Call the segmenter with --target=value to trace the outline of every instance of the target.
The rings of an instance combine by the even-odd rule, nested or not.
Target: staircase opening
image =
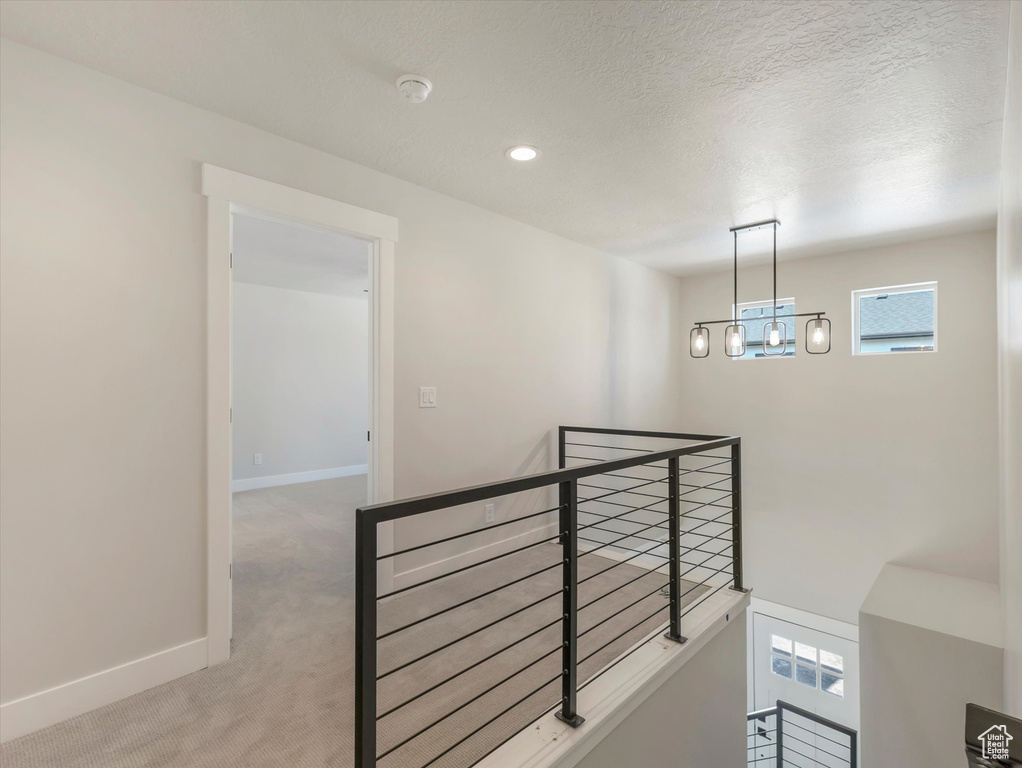
[[[748,714],[748,766],[790,766],[794,768],[858,768],[858,735],[856,731],[809,711],[778,699],[774,706]]]
[[[559,469],[455,491],[361,508],[356,512],[356,767],[384,766],[468,768],[548,712],[572,727],[585,728],[586,712],[579,710],[577,694],[658,636],[673,644],[686,644],[684,618],[723,590],[742,591],[740,441],[737,437],[566,427],[559,429]],[[378,544],[378,528],[394,522],[396,549],[383,552]],[[380,579],[380,564],[396,562],[392,572],[418,574],[411,583]],[[401,529],[410,520],[418,536],[409,539]]]

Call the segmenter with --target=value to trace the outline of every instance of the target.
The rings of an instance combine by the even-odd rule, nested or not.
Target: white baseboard
[[[234,480],[232,482],[232,492],[244,491],[293,484],[351,476],[367,473],[367,464],[362,464],[294,473]]]
[[[610,560],[620,562],[627,560],[630,565],[648,570],[662,569],[663,575],[667,576],[668,572],[664,567],[667,563],[661,558],[651,555],[638,555],[639,549],[631,549],[627,550],[614,546],[595,549],[601,545],[592,545],[593,549],[589,550],[593,555]],[[643,549],[654,549],[664,544],[651,544],[643,547]],[[586,541],[585,546],[591,546]],[[580,549],[580,554],[585,550]]]
[[[393,589],[400,589],[484,560],[515,548],[525,546],[531,541],[539,541],[557,533],[558,523],[552,523],[511,537],[501,540],[405,571],[393,574]]]
[[[201,669],[207,667],[207,639],[203,637],[127,663],[0,705],[0,743],[22,736],[111,703]]]

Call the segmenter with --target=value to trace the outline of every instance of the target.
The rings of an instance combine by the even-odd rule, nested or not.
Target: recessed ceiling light
[[[540,154],[539,150],[534,147],[526,145],[520,145],[509,148],[506,152],[506,156],[510,159],[523,162],[536,159]]]

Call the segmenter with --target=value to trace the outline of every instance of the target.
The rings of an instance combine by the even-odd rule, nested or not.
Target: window
[[[773,320],[772,301],[746,302],[737,304],[738,316],[746,328],[746,353],[739,359],[773,357],[793,357],[795,353],[795,303],[794,299],[778,300],[777,309],[777,320],[784,323],[787,340],[787,349],[783,355],[775,354],[768,355],[764,352],[763,333],[765,324]]]
[[[771,673],[790,679],[792,678],[792,640],[775,635],[771,635]]]
[[[937,283],[932,282],[855,291],[852,295],[853,339],[853,354],[876,354],[902,352],[934,352],[937,348]]]
[[[841,655],[807,645],[776,635],[771,635],[771,673],[800,684],[842,698],[844,697],[844,663]]]

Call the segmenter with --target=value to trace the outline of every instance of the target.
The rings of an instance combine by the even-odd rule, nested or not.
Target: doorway
[[[204,163],[202,167],[202,191],[207,199],[207,517],[208,533],[207,662],[209,666],[230,659],[232,583],[231,509],[233,488],[231,359],[232,280],[232,226],[236,215],[244,215],[267,221],[342,235],[365,242],[369,252],[368,284],[368,418],[366,467],[367,497],[370,504],[393,499],[393,445],[394,255],[398,236],[396,218]],[[393,532],[390,526],[380,531],[381,552],[392,549]],[[393,574],[385,567],[381,573],[382,584],[389,584]]]
[[[858,657],[857,643],[841,637],[760,613],[753,613],[755,710],[773,706],[779,699],[856,730],[859,726]]]
[[[234,211],[232,215],[232,317],[231,340],[232,388],[232,586],[231,601],[232,639],[242,627],[247,643],[270,642],[279,623],[295,626],[308,619],[309,606],[323,606],[352,595],[354,509],[368,503],[369,367],[369,242],[329,231]],[[300,613],[288,608],[298,601],[306,607]]]
[[[368,471],[369,395],[369,293],[370,243],[341,234],[236,212],[232,214],[232,491],[239,492],[356,475],[364,477]]]
[[[857,628],[834,620],[760,600],[755,600],[749,610],[750,712],[771,708],[782,701],[854,730],[859,731],[859,661]],[[791,735],[801,749],[813,758],[826,756],[830,729],[800,718],[799,732]],[[757,742],[757,759],[765,759],[774,753],[769,742]]]

